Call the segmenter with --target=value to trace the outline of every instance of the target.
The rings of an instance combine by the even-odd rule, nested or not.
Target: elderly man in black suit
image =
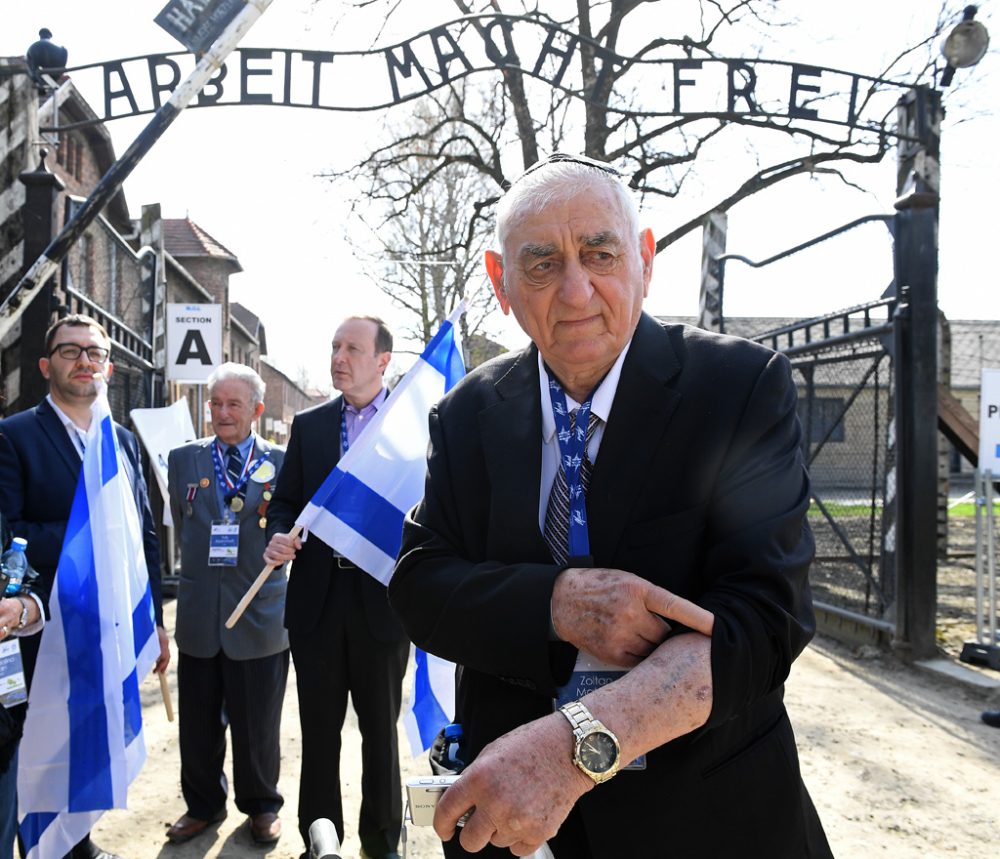
[[[104,327],[88,316],[74,314],[56,321],[46,333],[45,356],[39,360],[39,369],[49,384],[49,394],[35,407],[0,421],[0,509],[8,519],[12,533],[28,540],[27,557],[40,576],[47,592],[51,591],[82,463],[84,438],[91,421],[91,406],[97,395],[95,376],[102,373],[109,380],[113,371],[110,339]],[[153,671],[164,672],[169,661],[169,645],[162,618],[159,546],[142,472],[137,441],[132,433],[115,423],[126,475],[135,495],[143,531],[143,541],[154,606],[161,654]],[[73,859],[116,859],[93,843],[88,835],[70,854]],[[30,686],[38,650],[38,635],[23,641],[25,674]]]
[[[557,859],[605,859],[622,856],[706,857],[748,855],[799,859],[831,855],[820,823],[800,776],[794,739],[782,701],[782,681],[815,630],[807,574],[814,547],[805,518],[810,498],[789,364],[784,357],[747,341],[658,322],[642,312],[656,247],[651,231],[640,229],[632,196],[607,164],[555,155],[526,172],[500,200],[497,215],[498,252],[487,252],[486,267],[503,312],[512,313],[533,342],[525,350],[493,360],[467,376],[432,412],[425,498],[409,515],[389,597],[416,645],[460,664],[457,705],[472,763],[439,801],[434,822],[448,856],[529,854],[547,840]],[[458,838],[455,822],[472,811]]]
[[[350,445],[370,423],[389,395],[382,378],[391,358],[392,337],[384,322],[376,317],[350,317],[337,328],[332,342],[331,377],[341,397],[295,415],[280,482],[268,513],[266,562],[277,565],[292,559],[284,617],[296,672],[303,748],[299,795],[299,828],[305,844],[309,843],[308,828],[316,818],[333,820],[341,842],[345,838],[339,774],[341,733],[349,692],[362,736],[362,796],[358,832],[365,859],[394,859],[401,829],[402,807],[396,722],[400,711],[402,682],[410,645],[388,603],[384,586],[315,537],[301,540],[287,536],[296,518]]]

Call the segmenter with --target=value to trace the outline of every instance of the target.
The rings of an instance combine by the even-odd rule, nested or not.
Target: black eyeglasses
[[[96,363],[103,363],[109,358],[110,350],[106,348],[97,346],[92,346],[84,347],[76,344],[66,343],[55,346],[49,354],[50,357],[54,354],[58,353],[61,358],[68,360],[74,361],[80,358],[81,354],[86,353],[89,360]]]
[[[599,170],[616,178],[621,178],[622,174],[608,163],[599,161],[585,156],[572,155],[565,153],[555,152],[547,157],[536,162],[530,166],[513,181],[508,185],[507,190],[532,173],[546,166],[556,163],[573,163]]]

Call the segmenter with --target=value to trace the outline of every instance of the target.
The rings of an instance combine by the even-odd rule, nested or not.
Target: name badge
[[[580,650],[574,668],[567,683],[558,689],[554,707],[557,708],[574,701],[618,679],[628,672],[625,669],[603,663],[589,653]],[[646,770],[646,755],[641,755],[627,765],[621,767],[619,771],[630,770]]]
[[[20,648],[20,641],[16,638],[11,638],[0,643],[0,702],[6,709],[27,702],[27,691]]]
[[[238,558],[239,523],[233,522],[216,520],[211,523],[208,563],[209,566],[236,566]]]

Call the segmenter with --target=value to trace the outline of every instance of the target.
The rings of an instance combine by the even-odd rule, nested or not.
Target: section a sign
[[[167,304],[166,329],[166,347],[167,351],[166,376],[168,381],[191,383],[204,383],[215,367],[222,363],[222,308],[220,304]]]

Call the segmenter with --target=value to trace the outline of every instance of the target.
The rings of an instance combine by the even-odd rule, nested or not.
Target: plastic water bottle
[[[0,558],[0,566],[7,579],[4,595],[9,596],[19,593],[27,568],[27,561],[25,552],[27,547],[27,540],[16,536],[11,543],[11,547]]]
[[[462,743],[464,739],[462,724],[453,723],[445,726],[444,733],[445,746],[444,751],[444,763],[446,767],[456,773],[460,773],[464,767]]]

